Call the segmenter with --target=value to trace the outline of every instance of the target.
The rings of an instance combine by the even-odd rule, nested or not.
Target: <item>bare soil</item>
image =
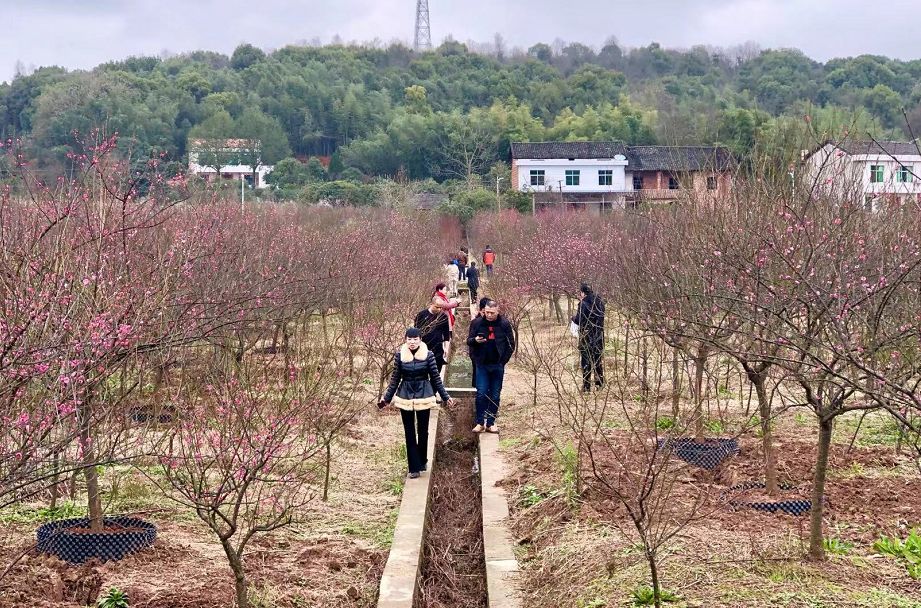
[[[399,499],[387,482],[403,478],[405,465],[396,449],[403,439],[398,415],[378,415],[370,405],[369,412],[353,424],[338,443],[333,472],[334,482],[328,504],[317,499],[299,524],[253,539],[245,556],[254,606],[287,608],[368,607],[375,605],[381,573],[385,563]],[[233,577],[217,539],[189,513],[152,491],[138,515],[158,526],[155,545],[117,562],[73,566],[49,556],[31,553],[38,524],[3,524],[4,541],[0,546],[0,564],[4,568],[24,552],[28,553],[0,583],[0,607],[72,607],[94,604],[98,595],[113,586],[127,592],[132,608],[226,608],[233,605]]]
[[[885,534],[904,538],[912,527],[921,525],[921,474],[910,456],[896,454],[893,445],[874,445],[866,425],[849,449],[855,421],[840,419],[832,446],[826,488],[825,537],[854,545],[843,554],[830,554],[826,562],[814,563],[805,558],[808,541],[808,518],[729,507],[726,491],[736,483],[764,481],[761,439],[751,430],[740,437],[740,452],[713,473],[687,467],[678,478],[688,492],[706,489],[708,496],[701,518],[680,531],[661,554],[662,585],[682,598],[675,606],[738,607],[790,607],[921,608],[921,585],[910,577],[902,563],[873,551],[873,542]],[[572,444],[572,433],[560,422],[554,401],[533,397],[534,378],[521,362],[507,370],[503,399],[501,447],[512,470],[505,484],[511,497],[512,525],[522,570],[521,588],[524,608],[568,606],[630,606],[633,591],[649,582],[648,570],[638,546],[636,533],[618,505],[592,485],[591,473],[582,462],[583,492],[570,502],[560,451]],[[816,452],[817,425],[808,410],[790,410],[773,422],[780,480],[797,488],[781,492],[777,499],[809,498]],[[717,405],[729,428],[743,428],[749,419],[740,403]],[[743,493],[745,500],[767,499],[762,489]],[[539,379],[538,395],[546,395],[547,381]],[[543,333],[556,336],[560,328],[548,327]],[[670,407],[670,394],[664,395],[664,407]],[[685,393],[680,407],[690,407]]]

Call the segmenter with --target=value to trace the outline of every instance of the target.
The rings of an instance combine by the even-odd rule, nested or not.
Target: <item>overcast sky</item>
[[[687,47],[697,44],[728,46],[753,41],[764,47],[796,47],[818,60],[869,53],[905,58],[921,58],[921,37],[917,36],[919,0],[890,0],[868,4],[865,0],[484,0],[430,0],[433,41],[437,44],[449,35],[458,40],[492,41],[498,31],[510,47],[562,39],[598,46],[613,35],[625,46],[640,46],[656,41],[667,47]],[[69,68],[89,68],[106,61],[136,55],[204,49],[230,53],[241,41],[272,49],[317,38],[326,43],[337,33],[344,41],[412,41],[416,0],[0,0],[5,27],[0,38],[0,80],[10,80],[19,61],[26,68],[57,64]]]

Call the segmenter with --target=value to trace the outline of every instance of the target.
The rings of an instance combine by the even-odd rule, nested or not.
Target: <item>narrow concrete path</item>
[[[521,604],[517,594],[517,587],[519,566],[513,550],[513,538],[508,527],[509,513],[507,494],[504,488],[497,484],[505,478],[507,469],[499,448],[499,435],[482,432],[479,436],[479,449],[481,481],[483,533],[489,608],[519,608]]]
[[[428,470],[417,479],[406,479],[401,504],[388,559],[382,576],[377,608],[412,608],[420,572],[423,533],[428,517],[431,486],[431,472],[434,468],[436,457],[436,441],[439,412],[437,408],[432,411],[430,422],[430,430],[428,448],[429,459]]]

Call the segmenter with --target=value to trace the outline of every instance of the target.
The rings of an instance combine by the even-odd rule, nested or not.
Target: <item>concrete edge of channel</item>
[[[508,526],[509,514],[507,495],[505,489],[498,484],[505,478],[507,469],[504,459],[499,451],[499,436],[495,434],[483,433],[478,435],[479,458],[481,482],[484,553],[487,580],[488,608],[520,608],[521,602],[517,592],[519,566],[513,550],[513,537]]]
[[[439,410],[435,408],[430,419],[430,429],[437,429],[430,433],[428,446],[429,460],[428,471],[424,472],[417,480],[409,480],[404,484],[404,488],[389,555],[381,578],[377,608],[412,608],[420,580],[424,532],[428,521],[431,486],[431,472],[434,467],[436,458],[437,434]]]

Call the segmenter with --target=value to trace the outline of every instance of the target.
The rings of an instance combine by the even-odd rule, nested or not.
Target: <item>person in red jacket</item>
[[[491,275],[493,270],[493,266],[495,262],[496,257],[495,253],[488,244],[484,252],[482,258],[483,263],[486,269],[487,276]]]

